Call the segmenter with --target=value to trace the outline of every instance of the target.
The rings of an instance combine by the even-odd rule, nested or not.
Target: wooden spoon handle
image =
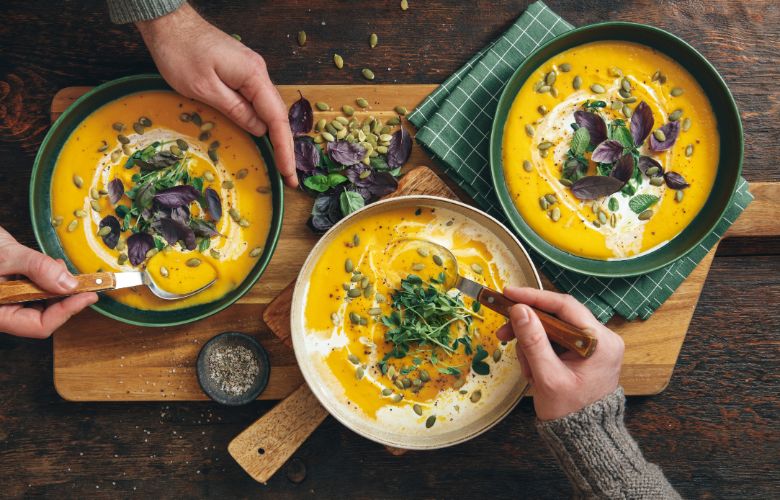
[[[0,282],[0,305],[36,301],[50,299],[85,292],[95,292],[113,289],[115,286],[115,278],[113,273],[107,272],[83,274],[74,276],[78,280],[78,284],[74,290],[68,294],[60,294],[48,292],[29,280],[17,280]]]
[[[328,414],[327,410],[321,405],[305,382],[295,391],[233,439],[228,446],[229,453],[246,472],[257,481],[264,484],[274,475],[322,422]]]
[[[549,338],[554,342],[578,354],[585,359],[593,354],[597,344],[597,339],[590,334],[546,312],[533,308],[542,323]],[[478,301],[483,305],[509,318],[509,310],[515,303],[500,292],[487,288],[483,288],[478,297]]]

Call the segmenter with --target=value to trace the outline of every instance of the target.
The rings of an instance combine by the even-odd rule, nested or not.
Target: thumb
[[[552,377],[556,373],[566,368],[555,353],[544,329],[538,318],[531,308],[523,304],[516,304],[510,310],[510,318],[514,334],[517,339],[517,347],[524,357],[534,379],[538,380]]]
[[[52,293],[69,293],[79,284],[63,263],[57,261],[50,257],[22,245],[15,244],[9,248],[2,249],[5,254],[0,261],[0,276],[12,274],[20,274],[25,276],[42,288]]]

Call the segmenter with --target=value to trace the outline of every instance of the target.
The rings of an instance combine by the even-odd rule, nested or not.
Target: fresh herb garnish
[[[659,199],[657,196],[648,194],[640,194],[633,197],[629,201],[629,207],[634,213],[639,214],[643,212],[649,208],[656,203]]]

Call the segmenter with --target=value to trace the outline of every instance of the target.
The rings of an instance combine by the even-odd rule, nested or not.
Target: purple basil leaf
[[[640,170],[643,174],[647,175],[647,170],[653,167],[657,167],[658,171],[655,176],[663,175],[663,168],[661,164],[657,161],[651,157],[647,156],[640,156],[638,162],[638,166]]]
[[[192,186],[188,185],[180,185],[158,192],[154,197],[154,201],[160,206],[168,208],[174,208],[187,205],[199,198],[200,192]]]
[[[206,188],[204,198],[205,198],[206,210],[210,217],[215,220],[220,220],[222,213],[222,207],[220,198],[218,194],[215,190],[211,188]]]
[[[300,99],[291,105],[288,114],[288,118],[293,135],[306,134],[311,131],[313,124],[313,111],[310,103],[309,103],[299,91]]]
[[[346,166],[354,165],[361,162],[365,156],[366,150],[358,144],[354,143],[350,143],[342,140],[342,141],[331,142],[328,146],[328,153],[333,161]]]
[[[680,190],[686,188],[690,186],[681,174],[671,171],[664,173],[664,178],[666,183],[669,188],[676,190]]]
[[[630,122],[630,130],[634,143],[637,147],[642,144],[653,129],[654,119],[651,108],[643,101],[638,104],[633,112]]]
[[[196,218],[190,221],[190,227],[193,231],[196,236],[210,238],[219,235],[215,228],[213,224],[205,220]]]
[[[574,116],[575,120],[578,125],[587,129],[590,135],[590,140],[591,144],[599,144],[607,139],[607,129],[606,124],[601,116],[594,113],[583,111],[575,111]]]
[[[592,154],[591,158],[594,162],[603,163],[612,163],[618,160],[621,156],[623,152],[623,146],[620,142],[613,140],[605,140],[597,145]]]
[[[156,221],[152,224],[152,228],[158,232],[169,245],[174,245],[179,241],[184,242],[184,246],[189,250],[193,250],[196,245],[194,231],[189,226],[171,218],[163,218]]]
[[[145,261],[147,252],[154,247],[154,239],[149,233],[139,232],[128,237],[127,242],[128,255],[130,263],[134,266],[137,266]]]
[[[108,183],[107,189],[110,202],[114,205],[118,203],[124,194],[124,186],[122,180],[115,178]]]
[[[372,176],[372,183],[367,187],[373,198],[380,198],[395,191],[398,186],[398,181],[393,175],[388,172],[374,172]]]
[[[294,147],[296,163],[296,169],[305,174],[313,174],[320,162],[320,150],[318,146],[307,137],[297,137],[294,142]]]
[[[679,121],[670,121],[659,129],[665,134],[665,140],[661,142],[656,139],[654,135],[650,135],[650,148],[654,151],[658,152],[668,150],[675,142],[678,136],[680,128],[680,124]]]
[[[373,173],[372,169],[361,164],[360,164],[349,167],[343,173],[353,185],[360,187],[368,187],[372,182]]]
[[[399,130],[394,133],[391,141],[388,147],[388,151],[386,156],[387,164],[392,168],[397,168],[403,166],[408,160],[410,156],[412,147],[412,138],[403,126],[403,123]]]
[[[631,154],[627,154],[619,158],[611,173],[611,176],[625,183],[634,175],[634,159]]]
[[[106,227],[111,227],[111,232],[104,236],[102,236],[103,241],[108,248],[113,249],[115,248],[118,242],[120,233],[120,224],[117,218],[112,215],[108,215],[99,222],[99,229]]]
[[[324,232],[331,228],[337,222],[342,218],[339,203],[339,194],[337,190],[332,194],[320,194],[315,200],[312,210],[312,215],[308,222],[311,228],[317,232]]]
[[[173,209],[170,212],[170,218],[185,225],[189,223],[190,217],[190,212],[189,207],[185,206],[181,206]]]
[[[573,184],[571,188],[573,194],[580,200],[590,200],[599,198],[610,195],[620,190],[626,183],[612,176],[587,176],[580,179]]]

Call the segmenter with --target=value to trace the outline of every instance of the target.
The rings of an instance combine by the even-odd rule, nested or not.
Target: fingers
[[[98,296],[94,293],[85,293],[72,296],[53,304],[42,311],[38,308],[15,305],[0,307],[0,331],[23,337],[38,338],[46,338],[75,314],[98,301]]]
[[[582,304],[570,295],[524,287],[507,286],[504,290],[504,294],[513,301],[532,306],[555,315],[559,318],[581,328],[594,327],[600,325],[588,308]]]
[[[4,246],[0,251],[0,276],[12,274],[22,274],[41,287],[50,292],[57,293],[68,293],[76,287],[77,281],[68,271],[64,263],[56,261],[52,258],[41,253],[16,243],[12,243]]]
[[[242,95],[228,87],[220,81],[215,87],[213,95],[204,96],[204,100],[211,101],[207,103],[212,105],[241,127],[254,136],[261,136],[265,134],[267,130],[265,123],[261,121],[258,115],[250,102],[245,99]]]
[[[514,334],[517,339],[517,348],[527,362],[528,369],[535,380],[553,377],[567,369],[555,353],[543,327],[535,313],[527,306],[523,304],[517,304],[510,309],[510,320]]]

